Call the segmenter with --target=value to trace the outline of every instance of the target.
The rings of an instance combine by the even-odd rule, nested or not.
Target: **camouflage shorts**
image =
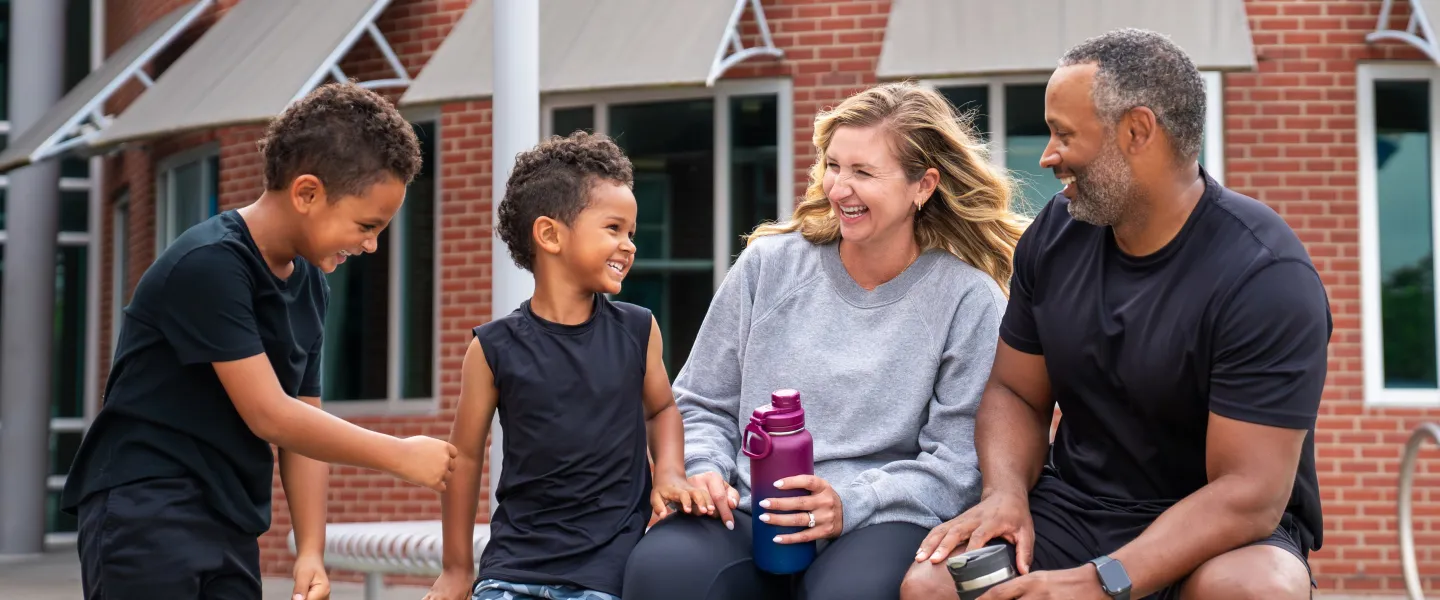
[[[601,592],[569,586],[533,584],[518,584],[492,579],[485,579],[476,584],[471,600],[621,600],[616,596]]]

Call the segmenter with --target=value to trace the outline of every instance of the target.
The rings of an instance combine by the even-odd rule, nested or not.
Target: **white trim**
[[[1382,274],[1379,251],[1379,210],[1377,157],[1375,153],[1375,110],[1374,85],[1377,80],[1428,81],[1430,97],[1430,173],[1432,249],[1436,248],[1437,235],[1440,231],[1440,155],[1440,137],[1435,120],[1440,111],[1440,71],[1430,65],[1404,64],[1361,64],[1356,68],[1357,104],[1356,116],[1357,130],[1360,242],[1362,368],[1364,388],[1364,404],[1368,407],[1440,407],[1440,389],[1389,389],[1384,387],[1383,330],[1380,287]],[[1436,306],[1437,329],[1440,329],[1440,306]],[[1435,300],[1440,304],[1440,293]]]
[[[92,187],[90,179],[86,178],[62,177],[59,181],[59,188],[62,192],[85,191],[90,191]],[[9,180],[8,175],[0,174],[0,189],[8,189]]]
[[[589,107],[594,109],[594,132],[609,134],[608,110],[611,105],[701,99],[713,99],[714,153],[712,270],[712,282],[716,289],[726,276],[730,264],[733,227],[731,222],[729,99],[734,96],[775,96],[777,104],[777,173],[776,216],[779,221],[788,220],[792,215],[794,203],[794,150],[793,85],[789,78],[750,78],[718,81],[713,87],[677,87],[590,91],[548,94],[541,99],[541,135],[552,135],[554,111],[558,109]],[[675,265],[681,261],[666,261]]]
[[[1366,43],[1373,43],[1385,40],[1393,40],[1403,42],[1420,50],[1436,63],[1440,65],[1440,48],[1437,48],[1435,34],[1422,3],[1411,0],[1411,16],[1404,31],[1388,29],[1394,0],[1384,0],[1380,12],[1375,30],[1366,35]]]
[[[1205,82],[1206,92],[1206,107],[1204,137],[1204,153],[1205,169],[1213,179],[1223,185],[1225,181],[1224,91],[1223,86],[1223,74],[1218,71],[1202,71],[1201,75]]]
[[[100,408],[100,394],[98,378],[101,354],[100,348],[101,268],[103,264],[101,246],[103,235],[98,234],[101,228],[105,200],[104,185],[104,158],[96,155],[88,159],[89,209],[88,230],[91,234],[88,249],[85,349],[86,362],[84,371],[83,414],[87,427],[95,418]],[[91,8],[91,48],[90,67],[92,72],[102,66],[105,58],[105,0],[90,0]]]
[[[86,144],[100,133],[109,123],[110,117],[102,114],[104,104],[133,77],[138,78],[147,89],[154,83],[142,70],[161,50],[165,48],[208,9],[213,0],[198,0],[196,5],[130,63],[98,93],[66,120],[64,124],[43,141],[27,158],[33,163],[62,154],[74,147]],[[104,34],[92,32],[92,44]],[[93,59],[96,50],[92,50],[92,72],[98,67]],[[92,9],[92,18],[97,12],[103,15],[103,9]],[[103,20],[98,27],[103,28]]]
[[[292,103],[304,97],[312,91],[329,75],[342,82],[346,80],[338,65],[340,60],[351,50],[361,34],[369,33],[395,72],[396,78],[358,82],[358,86],[370,89],[394,87],[405,88],[411,83],[411,78],[394,57],[394,53],[385,38],[374,25],[376,19],[390,5],[390,0],[374,0],[372,5],[320,64],[291,100]]]
[[[717,47],[711,67],[705,83],[706,87],[714,87],[716,83],[730,67],[756,56],[768,56],[783,60],[784,52],[775,46],[769,28],[760,0],[736,0],[725,30]],[[762,37],[762,46],[744,48],[738,26],[747,4],[751,7]],[[726,55],[727,50],[733,50],[734,54]]]

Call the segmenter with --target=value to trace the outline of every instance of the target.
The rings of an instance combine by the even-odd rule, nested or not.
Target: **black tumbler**
[[[960,600],[975,600],[991,588],[1017,576],[1014,547],[1007,542],[989,545],[979,549],[951,557],[946,562],[946,566],[955,584]]]

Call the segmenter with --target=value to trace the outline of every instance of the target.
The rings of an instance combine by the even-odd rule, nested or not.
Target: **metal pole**
[[[531,148],[539,141],[539,3],[527,0],[498,0],[493,3],[493,56],[494,90],[492,98],[493,143],[492,223],[498,222],[498,208],[504,196],[506,182],[512,170],[516,154]],[[515,266],[499,239],[492,239],[492,318],[499,318],[512,312],[534,292],[533,276]],[[495,491],[501,470],[503,437],[497,417],[492,424],[492,439],[488,457],[490,478],[489,505],[492,516],[497,506]]]
[[[0,435],[0,549],[0,555],[25,555],[42,553],[44,545],[56,277],[56,244],[59,214],[59,163],[52,160],[11,171],[7,205],[8,240],[5,246],[3,286],[4,304],[0,320]],[[11,132],[23,133],[62,97],[66,3],[50,0],[15,0],[11,6],[11,60],[9,80]]]
[[[1408,600],[1424,600],[1423,591],[1419,576],[1414,538],[1414,526],[1412,510],[1412,497],[1416,462],[1422,445],[1427,439],[1433,443],[1440,444],[1440,424],[1429,423],[1421,426],[1415,430],[1405,447],[1401,461],[1398,500],[1398,513],[1402,568]]]

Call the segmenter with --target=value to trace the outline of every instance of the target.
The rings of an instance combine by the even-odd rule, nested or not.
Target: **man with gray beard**
[[[1087,40],[1065,53],[1046,90],[1046,119],[1052,135],[1041,161],[1064,185],[1018,242],[1010,298],[990,379],[979,408],[976,440],[984,486],[979,505],[933,530],[922,544],[900,593],[905,600],[958,597],[944,564],[948,556],[994,544],[1013,545],[1019,576],[987,590],[980,600],[1087,598],[1307,598],[1313,586],[1307,555],[1322,544],[1322,518],[1314,458],[1314,428],[1327,368],[1327,347],[1332,327],[1326,291],[1304,247],[1286,222],[1264,204],[1220,186],[1198,163],[1205,115],[1205,88],[1200,74],[1182,50],[1161,35],[1127,28]],[[1047,438],[1056,405],[1063,414],[1053,444]]]

